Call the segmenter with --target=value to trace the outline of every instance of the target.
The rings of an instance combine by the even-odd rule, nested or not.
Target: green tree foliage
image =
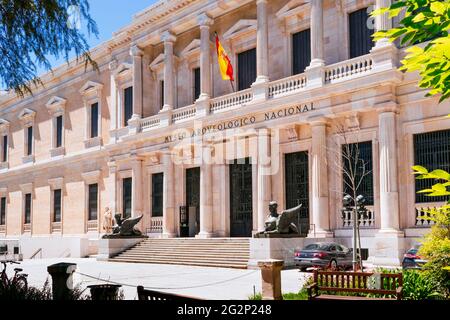
[[[407,0],[405,1],[394,1],[392,5],[388,8],[380,8],[374,11],[372,15],[388,14],[391,18],[402,15],[403,17],[400,22],[400,27],[393,28],[389,30],[384,30],[374,33],[374,39],[377,40],[387,37],[391,42],[400,39],[401,45],[414,45],[407,49],[407,55],[403,61],[400,69],[409,72],[419,71],[421,78],[418,85],[422,88],[429,89],[428,96],[442,94],[439,101],[441,102],[450,96],[450,37],[448,31],[450,27],[450,0]],[[426,45],[418,45],[431,39]]]
[[[90,63],[97,70],[97,66],[89,54],[89,46],[77,23],[80,18],[86,25],[88,33],[97,36],[98,32],[96,24],[90,16],[88,0],[0,0],[0,88],[11,89],[21,96],[32,91],[32,87],[43,83],[37,76],[37,69],[42,66],[51,71],[51,67],[48,57],[52,56],[58,58],[62,57],[69,62],[69,54],[74,53],[78,60],[82,60],[87,68]]]

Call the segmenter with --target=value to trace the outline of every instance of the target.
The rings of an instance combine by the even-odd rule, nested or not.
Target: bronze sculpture
[[[277,211],[278,205],[276,201],[271,201],[269,204],[269,209],[270,213],[267,218],[265,222],[265,230],[256,234],[255,233],[255,237],[263,237],[266,235],[299,235],[298,229],[295,223],[298,218],[298,214],[302,205],[302,204],[296,207],[282,211],[279,215]]]
[[[113,233],[104,235],[103,238],[111,238],[134,237],[143,237],[142,232],[134,227],[139,223],[143,217],[143,215],[133,218],[122,219],[122,215],[118,212],[115,216],[116,225],[113,228]]]

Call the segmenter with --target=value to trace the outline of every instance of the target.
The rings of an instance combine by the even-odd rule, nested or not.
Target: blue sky
[[[112,33],[117,31],[131,22],[133,15],[155,3],[158,0],[131,0],[127,1],[121,0],[89,0],[91,17],[96,21],[99,32],[98,39],[94,36],[89,37],[86,35],[89,44],[91,48],[96,46],[101,43],[112,38]],[[48,57],[53,67],[56,67],[66,62],[64,59],[56,59],[52,57]],[[46,72],[45,68],[40,68],[37,74],[42,74]]]

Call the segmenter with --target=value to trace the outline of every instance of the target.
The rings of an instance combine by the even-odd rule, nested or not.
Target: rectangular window
[[[5,134],[2,138],[2,145],[1,162],[7,162],[8,160],[8,136],[6,135]]]
[[[163,182],[164,176],[163,178],[163,173],[157,173],[152,175],[152,217],[162,217],[163,215]]]
[[[194,102],[199,98],[201,91],[201,85],[200,80],[201,82],[201,77],[200,68],[196,68],[194,69],[193,70],[193,77],[194,81],[193,92]]]
[[[292,37],[293,73],[293,75],[303,73],[309,65],[311,61],[311,46],[310,33],[310,29],[309,29],[293,34]]]
[[[256,49],[252,49],[238,54],[238,90],[244,90],[250,88],[256,79]]]
[[[27,150],[26,155],[28,156],[32,155],[33,151],[33,127],[31,126],[27,128],[27,142],[26,146]]]
[[[450,130],[444,130],[440,131],[436,131],[427,133],[415,134],[413,138],[414,146],[414,164],[422,166],[428,169],[430,172],[437,169],[441,169],[450,172]],[[418,191],[431,188],[433,184],[437,183],[437,181],[430,180],[415,180],[416,203],[439,202],[448,200],[449,197],[430,197],[423,194],[417,194]]]
[[[366,142],[356,143],[346,145],[342,145],[342,158],[344,170],[343,175],[343,192],[352,196],[354,191],[352,187],[354,185],[357,187],[356,196],[363,195],[366,200],[366,205],[370,206],[374,204],[373,172],[373,165],[372,144],[371,140]],[[357,186],[359,183],[359,189]]]
[[[160,108],[162,109],[164,105],[165,101],[164,100],[164,81],[162,81],[164,80],[160,81]]]
[[[350,41],[349,40],[350,49],[350,58],[352,58],[367,54],[369,53],[372,48],[374,44],[372,37],[374,32],[374,28],[369,28],[369,24],[368,21],[369,17],[368,12],[368,8],[364,8],[349,14],[349,35]]]
[[[124,122],[123,124],[125,127],[128,126],[128,120],[130,120],[133,114],[133,87],[129,87],[124,90]]]
[[[93,221],[97,220],[98,216],[98,184],[90,184],[88,187],[88,219],[89,221]]]
[[[56,117],[56,148],[58,148],[62,146],[63,128],[63,115]]]
[[[28,194],[25,194],[25,201],[24,220],[24,224],[30,224],[31,222],[31,212],[32,200],[32,196],[29,192]]]
[[[61,189],[58,189],[53,191],[53,222],[61,222],[61,218],[62,200],[62,196]]]
[[[2,197],[1,199],[0,197],[0,225],[5,225],[6,223],[6,197]]]
[[[98,103],[95,103],[91,105],[90,114],[90,121],[91,119],[90,128],[90,138],[93,138],[98,137],[99,133],[98,130],[99,132],[98,118],[99,120],[98,113]]]
[[[123,179],[123,217],[124,219],[129,218],[131,217],[132,209],[132,178],[127,178]]]

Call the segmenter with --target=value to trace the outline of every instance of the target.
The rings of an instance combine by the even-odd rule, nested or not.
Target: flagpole
[[[233,93],[235,93],[235,88],[232,80],[230,78],[230,82],[232,89]]]

